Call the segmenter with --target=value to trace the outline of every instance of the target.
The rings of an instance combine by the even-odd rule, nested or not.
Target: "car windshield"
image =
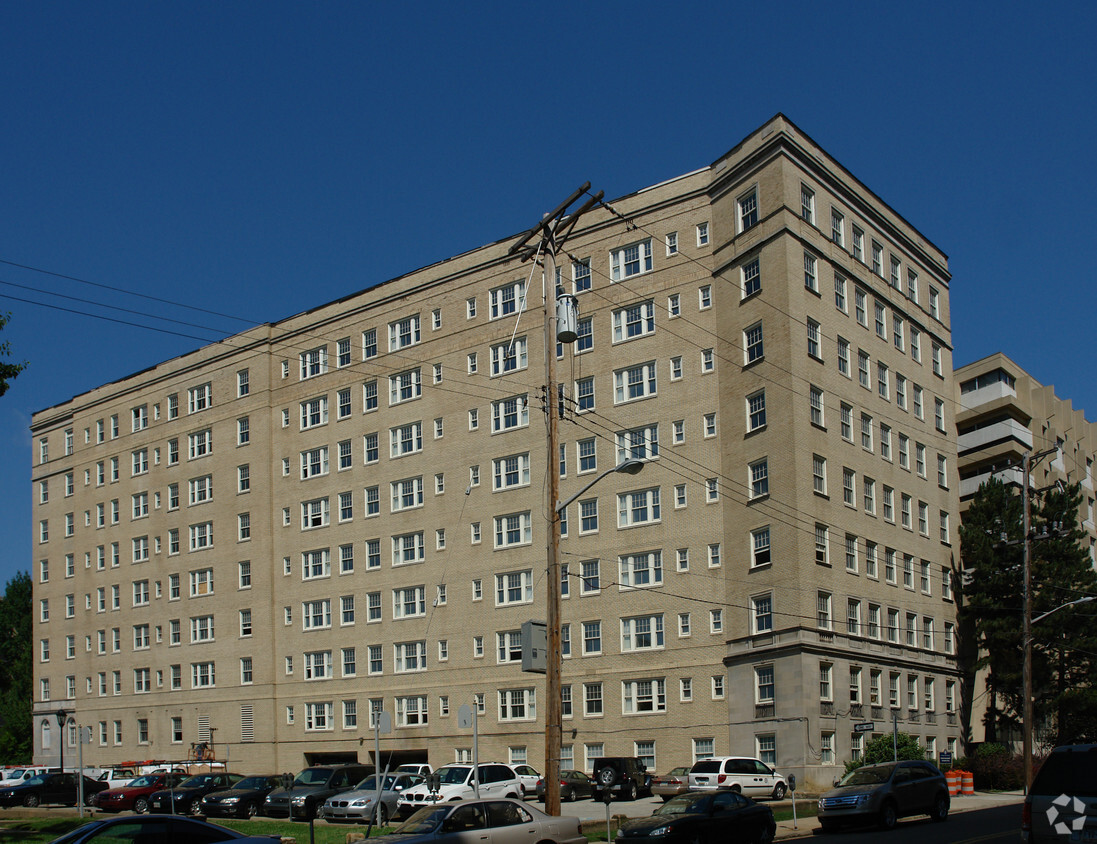
[[[471,768],[458,765],[457,767],[450,767],[442,768],[439,772],[440,783],[444,785],[463,784],[467,779]]]
[[[409,834],[426,834],[431,832],[441,823],[451,810],[450,806],[441,806],[437,807],[425,807],[418,810],[402,824],[392,831],[392,835]]]
[[[214,782],[214,778],[209,775],[196,775],[186,780],[179,784],[179,789],[199,788]]]
[[[47,777],[43,774],[39,774],[29,779],[23,781],[23,784],[28,785],[40,785],[44,783]]]
[[[318,786],[326,784],[331,775],[330,769],[306,769],[296,776],[293,786]]]
[[[707,804],[711,798],[709,794],[692,794],[688,793],[674,797],[662,805],[654,814],[660,816],[674,816],[692,814],[700,814],[707,811]]]
[[[141,787],[154,786],[159,778],[159,775],[145,775],[136,778],[128,783],[128,786],[133,787]]]
[[[838,786],[851,786],[878,785],[888,781],[894,768],[890,766],[886,767],[869,767],[856,769],[843,777]]]
[[[12,779],[20,779],[24,776],[25,769],[17,768],[11,772],[7,778]]]
[[[378,786],[376,775],[370,775],[357,783],[354,790],[376,791]],[[391,790],[396,779],[395,775],[389,775],[384,777],[383,784],[383,790]]]
[[[268,778],[264,776],[254,776],[250,777],[246,777],[235,784],[232,788],[241,789],[254,789],[265,788],[268,784]]]

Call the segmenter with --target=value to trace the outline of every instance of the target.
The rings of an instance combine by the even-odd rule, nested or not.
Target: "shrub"
[[[968,768],[972,771],[975,787],[981,790],[1014,790],[1024,786],[1023,758],[1009,750],[1006,746],[996,743],[984,743],[978,747],[976,751],[968,760]]]
[[[846,773],[862,766],[893,761],[896,757],[896,744],[891,733],[876,737],[865,744],[861,758],[857,760],[851,760],[846,763]],[[925,749],[916,738],[906,733],[900,732],[897,737],[897,760],[925,760]]]

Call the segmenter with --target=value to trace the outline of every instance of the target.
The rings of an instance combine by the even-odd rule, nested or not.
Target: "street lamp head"
[[[59,726],[64,726],[68,718],[69,713],[61,707],[55,714],[56,719]]]
[[[620,463],[614,468],[614,472],[623,473],[630,475],[636,475],[644,468],[644,462],[638,459],[633,458],[629,458]]]

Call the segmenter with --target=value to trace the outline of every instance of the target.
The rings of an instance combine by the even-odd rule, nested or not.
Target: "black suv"
[[[640,795],[651,796],[651,778],[643,762],[638,757],[604,757],[595,759],[593,765],[593,783],[592,796],[594,800],[603,800],[606,792],[623,799],[634,800]]]
[[[373,765],[352,764],[315,765],[305,769],[295,777],[291,789],[277,788],[268,794],[263,804],[262,813],[267,816],[310,819],[316,817],[317,809],[331,796],[350,789],[367,776],[374,773]]]
[[[1086,841],[1097,839],[1097,744],[1058,746],[1046,758],[1035,777],[1024,803],[1022,819],[1022,841],[1026,844],[1040,844],[1047,842]]]

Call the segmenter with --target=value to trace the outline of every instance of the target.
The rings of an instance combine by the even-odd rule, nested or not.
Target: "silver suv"
[[[723,756],[700,760],[693,765],[689,774],[689,790],[731,790],[753,798],[766,797],[782,800],[787,790],[787,783],[785,778],[760,760],[752,757]]]
[[[877,823],[884,829],[893,829],[899,817],[928,814],[933,821],[942,822],[946,820],[951,805],[945,776],[932,763],[921,761],[899,761],[859,767],[847,774],[819,798],[817,815],[822,831],[832,831],[844,824],[868,824]]]

